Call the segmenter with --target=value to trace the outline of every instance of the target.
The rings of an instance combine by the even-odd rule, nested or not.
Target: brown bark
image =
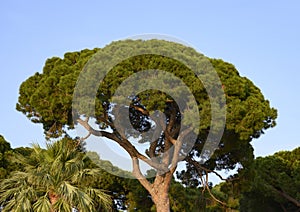
[[[170,210],[170,203],[168,193],[173,173],[169,172],[166,173],[162,175],[157,175],[152,185],[142,174],[140,170],[138,158],[132,158],[133,166],[133,173],[134,175],[148,192],[149,192],[156,207],[157,212],[169,212]]]
[[[164,183],[166,184],[158,185],[154,185],[151,193],[152,199],[156,207],[156,211],[159,212],[169,212],[170,210],[170,203],[168,193],[168,187],[167,189],[169,183],[167,182]]]
[[[152,189],[153,190],[149,191],[152,197],[152,199],[156,207],[157,212],[169,212],[170,210],[170,206],[169,195],[168,195],[172,177],[173,173],[172,172],[168,172],[163,175],[157,175],[153,184]]]

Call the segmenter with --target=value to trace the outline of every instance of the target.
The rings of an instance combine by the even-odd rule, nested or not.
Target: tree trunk
[[[159,186],[156,188],[153,189],[155,190],[153,194],[151,194],[152,198],[153,201],[156,207],[156,211],[159,212],[169,212],[170,210],[170,203],[168,193],[168,191],[165,191],[165,190],[162,185],[159,189]]]
[[[162,175],[157,175],[152,185],[152,187],[149,191],[152,197],[152,199],[156,207],[156,211],[159,212],[169,212],[170,210],[170,206],[169,193],[169,189],[172,177],[172,173],[170,172],[169,172]]]
[[[133,174],[139,181],[148,192],[149,192],[156,207],[156,211],[159,212],[169,212],[170,210],[169,190],[173,174],[176,169],[176,164],[175,166],[171,166],[170,171],[169,171],[165,173],[160,173],[164,171],[159,170],[156,175],[155,179],[153,183],[151,183],[144,177],[140,171],[139,162],[138,158],[136,157],[132,157],[133,167]],[[177,165],[177,160],[176,163]]]

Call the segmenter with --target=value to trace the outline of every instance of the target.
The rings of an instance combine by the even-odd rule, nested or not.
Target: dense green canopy
[[[250,190],[244,193],[241,202],[241,211],[256,211],[260,210],[269,211],[298,211],[300,207],[300,146],[292,151],[281,151],[270,156],[257,158],[253,165],[254,179],[250,182]]]
[[[171,177],[176,169],[178,160],[185,160],[187,164],[187,171],[177,174],[185,183],[196,186],[201,183],[199,177],[217,169],[234,169],[238,163],[242,167],[249,165],[253,158],[253,150],[250,143],[253,138],[258,138],[267,129],[274,126],[277,113],[270,105],[261,92],[250,80],[240,75],[233,65],[218,59],[211,59],[197,52],[193,49],[176,43],[160,40],[125,40],[112,43],[104,48],[88,49],[77,52],[66,53],[63,58],[54,57],[47,60],[42,72],[34,75],[21,84],[17,109],[33,122],[42,124],[46,134],[50,138],[62,136],[78,124],[82,125],[90,134],[105,137],[114,141],[127,151],[133,162],[133,174],[139,178],[144,178],[140,173],[138,160],[142,160],[157,171],[157,177],[153,185],[145,180],[140,181],[151,194],[156,206],[161,199],[158,193],[162,177],[167,182],[165,190],[168,191]],[[148,142],[149,148],[144,152],[139,152],[131,142],[130,137],[139,138],[139,142]],[[121,125],[126,121],[131,124]],[[153,135],[158,132],[158,137]]]
[[[10,143],[6,141],[4,137],[1,134],[0,136],[0,179],[4,178],[8,173],[9,171],[9,162],[7,158],[7,156],[9,152],[11,149]]]
[[[25,81],[20,88],[20,94],[17,109],[25,114],[32,121],[36,123],[42,123],[46,134],[51,137],[55,137],[61,135],[68,127],[73,128],[76,121],[72,117],[72,102],[74,89],[79,75],[88,61],[98,52],[103,52],[102,54],[110,57],[114,56],[116,51],[127,50],[120,47],[137,48],[142,44],[150,48],[158,48],[158,44],[164,49],[179,49],[185,52],[186,57],[195,62],[200,62],[205,58],[209,60],[219,76],[226,96],[226,126],[224,135],[222,141],[227,145],[223,145],[226,151],[236,151],[237,155],[240,149],[248,146],[250,139],[259,137],[264,130],[275,125],[276,111],[270,107],[269,102],[265,100],[259,89],[248,79],[240,76],[234,66],[221,60],[207,58],[190,48],[170,42],[152,40],[150,41],[123,41],[115,42],[101,49],[88,50],[86,49],[79,52],[66,53],[63,59],[56,57],[47,60],[42,73],[37,73]],[[106,84],[101,87],[104,89],[98,91],[98,97],[96,103],[96,117],[101,125],[107,126],[103,119],[111,108],[109,104],[113,93],[123,80],[132,74],[139,71],[152,69],[167,70],[180,77],[189,87],[199,104],[201,123],[199,137],[203,140],[207,135],[207,130],[210,126],[210,103],[205,89],[199,79],[192,76],[194,73],[182,64],[169,58],[157,55],[141,55],[141,56],[130,58],[115,66],[105,78]],[[150,91],[141,95],[143,105],[147,110],[151,111],[159,108],[166,104],[166,94]],[[151,101],[144,96],[152,94]],[[86,114],[89,112],[85,111],[80,114]],[[167,114],[167,108],[163,111]]]

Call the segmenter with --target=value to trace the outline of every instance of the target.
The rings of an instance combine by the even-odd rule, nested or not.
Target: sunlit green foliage
[[[25,114],[32,122],[42,123],[46,134],[50,137],[60,136],[68,127],[73,127],[74,125],[72,118],[72,101],[74,89],[78,77],[88,60],[99,51],[108,57],[114,56],[119,47],[137,48],[142,42],[150,47],[155,48],[175,49],[179,48],[186,53],[186,58],[196,61],[201,62],[204,56],[189,48],[170,42],[153,40],[149,41],[123,41],[115,42],[101,49],[88,50],[86,49],[79,52],[66,53],[63,59],[55,57],[47,60],[42,73],[37,73],[21,84],[20,93],[17,109]],[[226,128],[219,149],[211,160],[207,162],[206,166],[213,169],[233,168],[238,162],[247,164],[248,158],[253,157],[253,150],[250,141],[254,138],[259,137],[265,130],[275,125],[276,114],[276,110],[270,107],[269,101],[265,100],[261,92],[249,79],[240,76],[238,72],[233,65],[220,60],[208,58],[220,77],[226,97],[226,106],[227,110],[226,119]],[[196,152],[201,150],[210,125],[210,108],[208,97],[202,84],[197,78],[193,78],[189,69],[176,61],[165,57],[152,55],[146,55],[126,60],[114,67],[110,73],[105,79],[108,84],[102,84],[103,90],[99,93],[96,102],[96,120],[99,116],[99,126],[105,126],[105,123],[101,121],[110,108],[110,98],[114,91],[122,81],[135,72],[151,69],[168,70],[178,76],[188,85],[199,104],[201,119],[201,129],[199,133],[199,139],[195,147]],[[164,93],[157,94],[149,91],[152,95],[151,100],[145,98],[143,102],[151,110],[163,105],[166,99]]]

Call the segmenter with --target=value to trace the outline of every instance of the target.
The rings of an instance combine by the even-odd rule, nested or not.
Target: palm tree
[[[4,206],[3,211],[12,211],[19,212],[35,211],[39,212],[52,211],[71,211],[75,209],[81,212],[90,211],[98,211],[100,206],[103,210],[108,210],[111,206],[112,201],[109,195],[105,194],[103,190],[95,187],[95,181],[101,173],[99,168],[87,168],[87,156],[76,148],[74,141],[69,138],[63,138],[63,139],[47,145],[46,151],[36,144],[33,145],[33,152],[30,157],[25,157],[19,154],[14,158],[23,165],[23,171],[17,171],[12,173],[10,179],[4,179],[0,184],[0,205]]]

